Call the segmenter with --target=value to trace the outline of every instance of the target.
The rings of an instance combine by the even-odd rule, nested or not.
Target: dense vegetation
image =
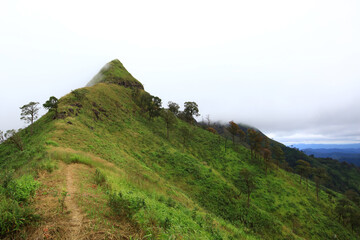
[[[89,212],[88,217],[98,219],[102,225],[102,216],[94,212],[105,204],[117,219],[125,219],[143,233],[142,238],[155,239],[334,239],[357,239],[359,232],[359,173],[356,168],[334,167],[318,159],[311,158],[298,151],[267,140],[258,131],[243,128],[231,123],[221,130],[209,122],[206,126],[197,126],[193,118],[200,110],[195,102],[186,102],[184,112],[172,102],[167,110],[161,108],[161,99],[151,95],[138,88],[129,88],[116,84],[100,83],[95,86],[76,90],[60,99],[55,110],[51,111],[33,124],[32,132],[27,129],[17,132],[23,144],[22,150],[9,139],[0,145],[0,168],[2,173],[11,176],[2,178],[0,210],[14,215],[11,219],[26,219],[15,227],[9,220],[0,220],[1,235],[18,230],[20,226],[37,219],[31,212],[31,198],[38,186],[37,175],[29,173],[45,170],[59,174],[56,169],[61,161],[67,164],[80,163],[96,169],[91,181],[100,187],[106,201],[84,206],[83,211]],[[339,180],[323,181],[338,175],[347,189],[330,185],[333,190],[321,186]],[[109,220],[115,230],[118,225]],[[344,196],[339,190],[348,190]],[[325,172],[317,170],[324,168]]]

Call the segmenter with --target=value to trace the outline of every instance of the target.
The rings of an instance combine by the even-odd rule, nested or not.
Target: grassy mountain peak
[[[104,66],[92,79],[86,86],[86,87],[90,87],[96,85],[94,84],[103,83],[112,83],[127,87],[134,88],[144,89],[143,85],[129,73],[123,65],[118,59],[115,59],[110,62],[104,65]]]

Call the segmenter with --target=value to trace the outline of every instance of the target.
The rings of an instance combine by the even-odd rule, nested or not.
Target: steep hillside
[[[128,72],[121,62],[117,59],[114,60],[108,63],[100,70],[98,74],[94,76],[92,80],[87,84],[87,87],[90,87],[96,84],[101,82],[106,83],[112,83],[127,87],[137,88],[144,89],[143,85]]]
[[[92,86],[75,90],[59,100],[57,114],[50,112],[34,123],[34,135],[26,129],[19,132],[25,149],[21,152],[9,139],[0,146],[0,166],[2,177],[1,198],[0,235],[8,238],[47,239],[334,239],[358,239],[359,228],[340,223],[335,210],[337,199],[343,199],[342,195],[331,190],[321,191],[317,201],[314,182],[300,184],[298,175],[279,169],[273,164],[265,170],[263,157],[251,158],[250,150],[242,144],[229,145],[224,149],[224,138],[177,118],[167,139],[166,123],[163,116],[150,117],[142,102],[149,95],[135,84],[121,84],[113,82],[116,70],[106,67],[104,78]],[[252,189],[248,205],[248,188]],[[358,209],[354,204],[350,204],[351,208]]]

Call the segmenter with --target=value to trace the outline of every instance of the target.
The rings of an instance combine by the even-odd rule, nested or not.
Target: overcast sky
[[[333,1],[329,0],[273,1],[208,1],[169,1],[93,1],[5,0],[0,2],[0,130],[22,127],[26,124],[20,121],[20,106],[32,101],[44,102],[53,95],[59,98],[74,89],[82,87],[97,73],[104,64],[114,59],[119,59],[133,76],[143,83],[147,91],[158,96],[166,103],[171,100],[182,104],[186,101],[196,101],[203,116],[210,115],[211,120],[234,121],[255,126],[271,137],[286,144],[297,143],[347,143],[360,142],[360,6],[359,0]]]

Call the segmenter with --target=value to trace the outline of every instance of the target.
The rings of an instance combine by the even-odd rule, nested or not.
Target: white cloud
[[[1,31],[0,46],[0,80],[2,92],[0,96],[0,129],[16,128],[23,125],[19,120],[19,107],[30,101],[45,101],[51,94],[60,97],[73,89],[84,86],[105,63],[118,57],[131,73],[142,82],[148,91],[163,98],[164,102],[171,100],[181,103],[188,100],[198,101],[202,114],[210,114],[213,119],[232,120],[251,124],[274,136],[281,136],[281,141],[294,139],[293,134],[306,134],[295,139],[324,141],[354,140],[358,138],[346,138],[331,133],[335,127],[347,134],[353,132],[358,132],[360,76],[360,27],[359,5],[358,1],[239,1],[108,1],[65,1],[56,2],[43,0],[27,1],[2,1],[0,9],[0,27]]]

